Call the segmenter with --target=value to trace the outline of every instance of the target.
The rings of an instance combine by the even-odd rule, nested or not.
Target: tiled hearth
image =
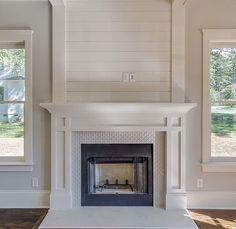
[[[196,228],[193,222],[186,211],[187,204],[185,186],[185,114],[196,105],[192,104],[162,103],[77,103],[75,104],[42,104],[42,106],[50,111],[52,115],[52,186],[50,202],[50,211],[40,228],[164,228]],[[153,206],[147,207],[106,207],[102,206],[86,207],[81,207],[81,145],[86,143],[95,144],[152,144],[154,149],[153,152]],[[148,219],[147,223],[143,223],[142,219]],[[121,219],[118,222],[115,218]],[[105,220],[100,220],[106,216]],[[58,219],[62,216],[62,220]]]

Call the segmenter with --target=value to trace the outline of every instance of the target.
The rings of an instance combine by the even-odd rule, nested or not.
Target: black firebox
[[[81,144],[81,205],[84,206],[153,206],[153,144]]]

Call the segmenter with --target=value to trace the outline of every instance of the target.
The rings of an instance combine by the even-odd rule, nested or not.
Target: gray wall
[[[186,101],[198,103],[198,108],[191,112],[188,118],[187,143],[187,190],[189,191],[200,190],[196,188],[196,182],[197,178],[203,178],[204,186],[203,191],[236,191],[235,173],[202,173],[200,165],[201,159],[201,116],[202,108],[201,110],[202,92],[202,36],[201,29],[206,28],[236,28],[236,0],[188,0],[186,8],[186,87]]]
[[[0,3],[0,29],[25,29],[29,28],[34,30],[33,37],[33,118],[33,155],[35,164],[32,172],[0,172],[0,190],[28,190],[33,189],[31,183],[31,177],[39,177],[39,190],[50,190],[50,116],[44,109],[40,108],[39,103],[44,102],[51,102],[51,22],[51,7],[49,3],[45,2],[37,2],[32,3],[26,2],[17,3],[16,1],[11,3]]]

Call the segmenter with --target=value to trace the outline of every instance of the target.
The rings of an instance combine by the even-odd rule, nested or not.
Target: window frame
[[[4,101],[4,99],[5,95],[4,97],[5,89],[3,86],[0,86],[0,93],[1,91],[1,87],[3,89],[3,93],[2,98],[0,97],[0,103]],[[1,93],[0,95],[1,96]]]
[[[210,90],[210,49],[213,43],[215,47],[220,47],[220,44],[227,45],[225,44],[235,43],[236,48],[236,29],[202,29],[203,37],[203,74],[202,105],[202,168],[203,172],[236,172],[236,157],[212,157],[211,154],[211,111]],[[216,45],[218,42],[219,46]]]
[[[19,42],[24,43],[25,55],[25,90],[24,113],[24,157],[0,157],[0,171],[32,171],[33,163],[33,153],[32,148],[33,142],[32,119],[32,38],[33,30],[0,30],[0,46],[2,47],[11,42],[16,44]]]

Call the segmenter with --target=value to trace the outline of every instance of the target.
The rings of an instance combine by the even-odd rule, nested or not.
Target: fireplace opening
[[[81,171],[82,179],[81,202],[81,206],[153,206],[153,173],[152,169],[153,157],[153,148],[152,144],[81,144]]]

